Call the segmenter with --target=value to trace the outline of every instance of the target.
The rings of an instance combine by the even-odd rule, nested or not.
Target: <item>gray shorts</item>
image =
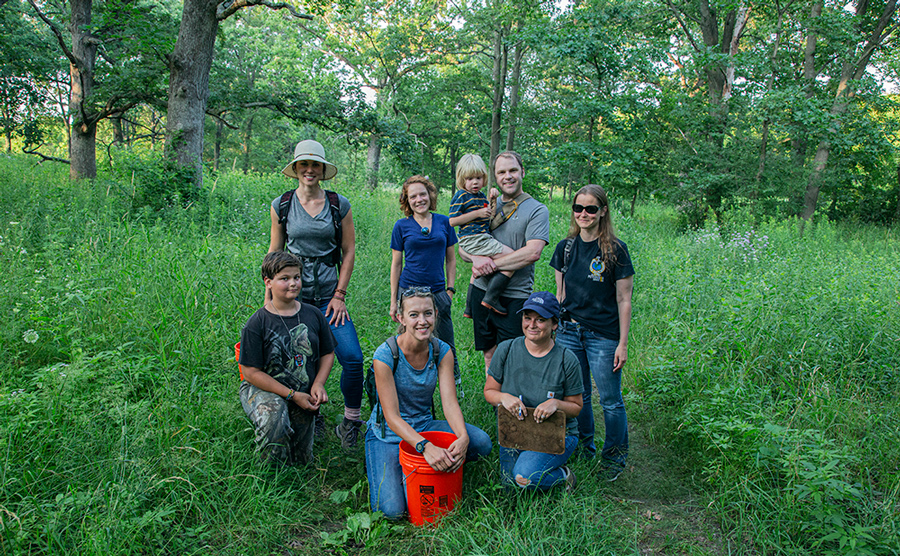
[[[484,256],[491,257],[499,254],[503,251],[504,245],[488,233],[475,234],[459,237],[458,244],[467,253],[471,255]]]
[[[261,389],[243,380],[240,389],[240,399],[243,409],[255,428],[255,441],[262,460],[274,464],[293,465],[311,462],[313,455],[314,421],[315,414],[301,408],[293,402],[289,403],[279,395]]]

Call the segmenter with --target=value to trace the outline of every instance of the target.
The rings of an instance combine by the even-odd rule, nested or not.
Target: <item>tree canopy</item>
[[[301,137],[318,137],[350,161],[364,156],[366,163],[350,165],[369,186],[398,182],[411,173],[430,174],[441,187],[450,186],[456,161],[468,151],[487,157],[505,148],[520,151],[529,162],[525,188],[537,193],[569,192],[579,184],[598,182],[632,202],[651,197],[674,203],[685,226],[699,226],[709,217],[723,222],[730,210],[746,210],[752,214],[890,222],[900,217],[900,157],[898,153],[898,19],[895,0],[862,0],[848,4],[825,0],[624,0],[579,0],[565,4],[546,2],[462,1],[277,2],[273,0],[192,0],[152,3],[139,0],[7,1],[0,5],[3,40],[0,49],[0,117],[6,149],[72,163],[72,177],[93,177],[97,157],[115,158],[115,149],[167,150],[167,157],[192,169],[197,185],[204,170],[272,171]],[[97,139],[107,147],[101,155],[93,150]]]

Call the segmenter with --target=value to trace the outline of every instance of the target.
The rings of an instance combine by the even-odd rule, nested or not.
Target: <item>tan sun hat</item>
[[[295,179],[299,177],[294,168],[294,163],[301,160],[309,160],[321,162],[324,166],[324,174],[323,179],[328,180],[332,178],[337,174],[337,170],[336,166],[326,160],[324,148],[319,142],[312,140],[305,140],[298,143],[295,148],[293,160],[281,171],[287,176]]]

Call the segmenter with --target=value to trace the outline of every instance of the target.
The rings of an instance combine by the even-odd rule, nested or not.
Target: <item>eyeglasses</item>
[[[400,294],[400,299],[414,296],[431,296],[432,294],[430,287],[425,287],[419,286],[417,287],[409,287],[403,290]]]
[[[589,214],[593,215],[598,213],[601,207],[597,205],[587,205],[573,204],[572,209],[574,213],[580,213],[585,211]]]

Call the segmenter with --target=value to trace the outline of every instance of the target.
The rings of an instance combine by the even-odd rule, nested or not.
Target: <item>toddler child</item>
[[[458,232],[459,245],[467,254],[492,257],[509,254],[515,251],[498,241],[490,234],[490,223],[498,192],[493,188],[489,191],[490,200],[481,190],[487,181],[487,168],[480,156],[473,154],[465,154],[456,166],[456,184],[458,189],[451,200],[450,213],[450,225],[459,227]],[[501,315],[506,315],[508,310],[500,304],[500,297],[515,271],[498,271],[491,276],[485,295],[481,304]],[[472,276],[469,283],[474,283],[476,277]],[[472,317],[468,313],[463,316]]]

